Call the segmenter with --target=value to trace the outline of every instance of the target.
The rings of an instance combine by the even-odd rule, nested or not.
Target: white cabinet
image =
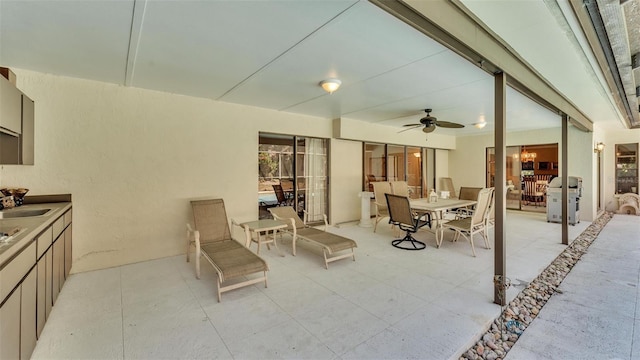
[[[34,122],[35,108],[34,101],[24,94],[8,81],[4,77],[0,76],[0,164],[17,164],[34,165]]]
[[[0,308],[0,359],[18,359],[20,350],[20,305],[21,307],[20,291],[16,291],[11,294]]]
[[[22,93],[12,84],[8,80],[1,76],[0,77],[0,127],[13,133],[17,134],[21,133],[22,101],[21,97]]]
[[[21,287],[21,304],[20,337],[20,359],[29,360],[36,344],[36,312],[37,290],[37,269],[33,268],[27,277],[23,281]]]
[[[33,242],[23,250],[0,271],[0,278],[1,282],[0,289],[0,300],[5,299],[0,311],[0,359],[8,359],[29,358],[35,346],[36,328],[36,312],[37,274],[35,268],[36,243]]]
[[[35,109],[34,101],[22,93],[22,131],[20,139],[20,164],[27,165],[34,165],[34,131]]]
[[[9,359],[29,359],[42,332],[48,318],[71,268],[72,242],[71,209],[58,218],[34,238],[29,240],[25,246],[0,267],[0,326],[0,360]]]
[[[46,267],[47,267],[46,256],[44,256],[37,262],[37,293],[36,316],[36,334],[38,339],[41,334],[45,324],[48,315],[47,311],[46,300],[47,297],[45,296],[47,288],[46,284],[48,279],[46,275],[47,274]]]

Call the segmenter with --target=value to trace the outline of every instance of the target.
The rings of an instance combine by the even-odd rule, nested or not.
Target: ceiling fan
[[[445,121],[440,121],[435,117],[430,115],[433,109],[424,109],[427,115],[421,119],[419,124],[406,124],[403,126],[409,128],[399,131],[401,132],[413,129],[418,127],[425,126],[422,130],[423,132],[428,133],[433,132],[436,128],[436,126],[446,128],[464,128],[464,125],[456,123]]]

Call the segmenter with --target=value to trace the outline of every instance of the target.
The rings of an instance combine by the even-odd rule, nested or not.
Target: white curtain
[[[323,139],[311,138],[306,138],[305,141],[306,146],[304,160],[304,175],[306,183],[305,190],[305,210],[307,211],[308,221],[312,222],[324,220],[322,215],[326,213],[327,169],[327,153],[325,147],[325,142]]]

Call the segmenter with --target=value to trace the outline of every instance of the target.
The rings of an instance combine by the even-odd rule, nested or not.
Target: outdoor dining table
[[[457,208],[461,208],[474,205],[478,202],[474,200],[446,199],[439,199],[435,202],[431,202],[426,198],[420,198],[418,199],[410,199],[410,205],[412,209],[421,212],[429,212],[434,215],[432,221],[436,222],[435,234],[437,247],[439,248],[442,242],[444,230],[443,223],[444,225],[444,218],[443,218],[445,211]]]

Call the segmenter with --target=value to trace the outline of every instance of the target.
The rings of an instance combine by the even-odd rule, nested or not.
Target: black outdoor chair
[[[399,229],[406,232],[405,238],[399,239],[392,240],[392,246],[406,250],[421,250],[425,248],[426,244],[415,239],[412,234],[417,232],[419,228],[426,225],[431,226],[431,217],[429,213],[424,213],[416,214],[411,209],[408,197],[395,195],[386,193],[386,196],[390,219],[389,224],[397,225]]]

